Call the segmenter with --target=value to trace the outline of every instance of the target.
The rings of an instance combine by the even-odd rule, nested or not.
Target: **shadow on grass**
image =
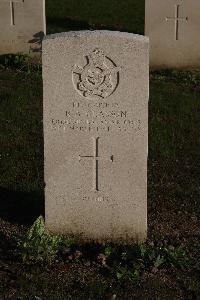
[[[6,189],[0,187],[0,217],[5,220],[12,222],[16,222],[20,224],[29,225],[27,224],[32,224],[39,215],[44,215],[44,192],[40,191],[30,192],[26,192],[14,191]]]
[[[65,28],[68,30],[78,30],[85,29],[89,29],[92,27],[85,21],[84,21],[74,18],[67,17],[63,18],[53,17],[47,17],[47,23],[49,27],[58,27]]]
[[[122,27],[121,25],[111,26],[103,24],[95,23],[96,24],[91,23],[91,24],[83,20],[81,20],[77,17],[67,17],[63,18],[51,17],[47,17],[48,31],[48,33],[54,33],[62,31],[68,31],[87,30],[103,30],[118,31],[129,32],[127,29]]]

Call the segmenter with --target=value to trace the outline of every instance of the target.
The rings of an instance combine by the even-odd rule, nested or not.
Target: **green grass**
[[[0,164],[1,174],[0,181],[1,203],[1,214],[10,218],[19,220],[32,222],[38,214],[38,208],[40,212],[43,205],[43,152],[42,119],[42,85],[41,78],[36,75],[30,76],[25,73],[19,73],[8,71],[2,73],[2,70],[0,73],[0,98],[1,102],[0,113],[0,142],[1,146],[0,155]],[[31,209],[33,218],[27,215],[27,209]]]
[[[191,159],[197,162],[199,153],[198,129],[200,125],[199,110],[199,92],[194,91],[178,86],[172,82],[153,81],[150,87],[150,133],[149,131],[150,139],[150,159],[156,159],[160,158],[173,160]]]
[[[149,186],[148,190],[150,199],[156,201],[156,197],[161,197],[161,201],[160,206],[170,207],[170,205],[176,206],[186,210],[197,217],[200,212],[200,206],[198,202],[199,194],[199,176],[200,146],[199,134],[200,122],[200,82],[194,86],[192,85],[193,79],[188,87],[189,79],[186,85],[181,77],[178,82],[171,75],[167,77],[159,79],[155,76],[152,80],[150,86],[149,119],[149,164],[148,168],[149,178]],[[182,74],[181,71],[176,73]]]
[[[126,31],[140,34],[144,34],[144,0],[102,0],[98,1],[92,0],[55,0],[47,0],[46,3],[47,25],[47,32],[52,33],[72,30],[93,29],[108,29],[113,30]]]

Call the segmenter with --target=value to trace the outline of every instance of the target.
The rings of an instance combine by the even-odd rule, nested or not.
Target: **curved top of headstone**
[[[108,37],[110,36],[119,38],[134,39],[141,40],[141,42],[148,42],[149,40],[149,38],[145,36],[137,34],[130,33],[117,31],[101,30],[83,30],[79,31],[73,31],[58,33],[52,34],[45,36],[44,40],[43,41],[51,39],[68,38],[77,38],[83,36],[87,37],[96,36],[103,36]]]

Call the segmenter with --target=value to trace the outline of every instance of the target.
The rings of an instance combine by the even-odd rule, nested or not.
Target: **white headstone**
[[[148,84],[149,80],[148,51],[148,38],[142,36],[126,33],[103,31],[79,31],[47,36],[43,43],[44,114],[45,170],[45,181],[46,225],[52,232],[78,235],[86,240],[124,242],[140,241],[146,239],[147,223],[147,146],[148,124]]]
[[[149,37],[150,41],[150,66],[156,68],[200,68],[200,40],[199,36],[200,26],[200,0],[169,0],[165,1],[157,0],[146,0],[145,35]]]
[[[0,54],[16,53],[20,52],[25,53],[36,53],[41,51],[41,41],[44,36],[46,32],[45,15],[45,0],[0,0]]]

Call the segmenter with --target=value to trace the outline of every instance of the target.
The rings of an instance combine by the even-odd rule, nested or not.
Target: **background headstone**
[[[17,53],[17,52],[28,53],[36,53],[41,51],[41,41],[46,31],[45,8],[45,0],[0,0],[0,54]]]
[[[46,222],[47,228],[53,232],[79,235],[84,239],[100,241],[130,242],[145,240],[147,228],[147,153],[148,117],[148,85],[149,79],[148,50],[148,38],[142,36],[126,33],[103,31],[81,31],[58,34],[47,36],[43,42],[43,72],[44,94],[44,133],[45,155],[45,192]]]
[[[146,0],[145,35],[149,37],[150,41],[150,67],[159,68],[193,68],[200,67],[200,40],[199,36],[200,24],[200,0],[169,0],[165,1],[157,0]]]

